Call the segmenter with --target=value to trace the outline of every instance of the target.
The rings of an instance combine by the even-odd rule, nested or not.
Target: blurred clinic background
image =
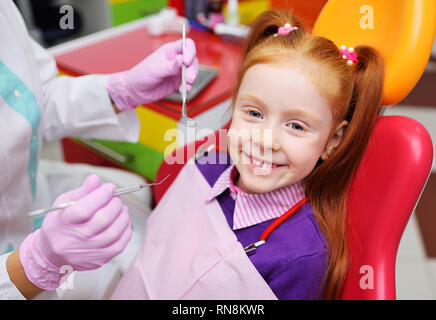
[[[196,119],[200,127],[215,130],[221,127],[229,120],[228,110],[232,78],[237,67],[236,63],[241,52],[241,44],[251,21],[261,12],[273,7],[293,10],[303,21],[306,28],[310,31],[327,0],[242,0],[238,1],[190,0],[15,0],[25,20],[31,36],[44,46],[55,56],[61,73],[76,76],[88,73],[108,73],[122,70],[132,66],[162,44],[181,37],[181,24],[187,18],[190,23],[189,37],[193,37],[196,42],[200,64],[205,66],[198,81],[198,89],[195,96],[190,97],[188,115]],[[137,173],[153,182],[158,168],[168,150],[169,142],[163,142],[164,131],[176,126],[180,113],[180,104],[176,96],[137,110],[141,120],[141,136],[138,144],[131,144],[108,141],[87,141],[71,138],[45,144],[42,157],[47,159],[74,162],[83,162],[97,165],[121,167]],[[436,299],[436,165],[434,160],[432,172],[418,204],[408,223],[400,244],[397,256],[396,273],[397,299]],[[384,108],[384,115],[403,115],[415,119],[425,126],[436,147],[436,45],[434,41],[430,59],[424,73],[412,91],[398,104]],[[401,1],[391,0],[395,4]]]

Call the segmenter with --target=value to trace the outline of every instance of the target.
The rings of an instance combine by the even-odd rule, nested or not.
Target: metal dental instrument
[[[158,185],[160,184],[170,176],[170,174],[167,176],[159,182],[157,183],[143,184],[136,186],[129,187],[123,188],[120,189],[115,192],[114,196],[120,196],[124,195],[141,190],[145,187],[154,185]],[[42,215],[47,213],[53,211],[65,208],[75,203],[75,201],[71,201],[54,207],[35,210],[28,213],[28,217],[33,217]]]
[[[186,78],[186,66],[183,62],[182,65],[182,119],[186,121],[191,120],[193,120],[187,117],[187,113],[186,104],[187,97]],[[183,32],[182,45],[182,55],[184,55],[186,47],[186,25],[184,22],[183,27],[183,29],[182,34]]]
[[[196,124],[195,121],[187,116],[187,111],[186,102],[187,98],[186,77],[186,65],[182,62],[182,117],[180,118],[178,126],[184,136],[183,142],[187,145],[188,135],[188,128],[195,128]],[[186,25],[184,22],[182,33],[183,33],[182,40],[182,55],[184,55],[186,44]]]

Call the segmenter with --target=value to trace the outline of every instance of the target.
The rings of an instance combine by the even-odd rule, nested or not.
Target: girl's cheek
[[[286,154],[291,158],[293,163],[301,169],[301,171],[305,171],[308,175],[312,171],[316,164],[320,156],[319,154],[319,150],[318,146],[309,144],[296,144],[290,149],[289,147],[290,152]]]
[[[320,147],[312,141],[307,137],[300,137],[289,135],[280,139],[281,147],[282,150],[288,158],[292,158],[296,160],[299,160],[304,163],[315,157]]]
[[[229,145],[241,146],[243,143],[250,140],[252,129],[244,126],[239,126],[239,123],[232,123],[232,125],[229,129],[228,133],[227,134],[227,141]]]
[[[232,119],[232,123],[230,129],[232,129],[236,131],[243,130],[241,129],[247,128],[247,126],[246,122],[241,119],[237,117],[234,117],[236,118]]]
[[[228,132],[227,139],[227,148],[229,153],[231,157],[234,162],[237,162],[238,151],[240,148],[239,141],[238,143],[237,131],[234,129],[230,128]]]

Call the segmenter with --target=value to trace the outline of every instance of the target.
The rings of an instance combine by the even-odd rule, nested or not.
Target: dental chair
[[[420,197],[430,173],[433,159],[433,148],[431,139],[426,129],[419,123],[413,119],[401,116],[384,116],[380,114],[361,163],[353,179],[349,195],[346,221],[350,263],[341,299],[396,299],[395,278],[395,266],[397,250],[406,225]],[[382,106],[391,106],[401,101],[414,87],[423,73],[429,59],[436,26],[436,3],[432,0],[403,0],[399,1],[383,0],[330,0],[323,8],[313,28],[313,34],[329,38],[339,46],[343,44],[350,46],[364,44],[374,46],[383,56],[386,63],[386,72]],[[194,142],[175,151],[172,156],[182,163],[171,165],[164,161],[157,173],[156,181],[160,181],[170,173],[170,177],[162,184],[155,186],[154,195],[157,204],[187,160],[201,154],[211,146],[215,145],[214,149],[225,149],[225,138],[217,133]]]

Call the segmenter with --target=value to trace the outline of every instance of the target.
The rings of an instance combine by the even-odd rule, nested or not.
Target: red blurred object
[[[91,165],[124,169],[124,167],[115,163],[114,160],[108,158],[96,152],[90,150],[82,145],[81,143],[69,138],[65,138],[61,140],[63,152],[63,156],[65,161],[71,163],[84,163],[83,159],[86,159],[86,163]]]
[[[431,139],[426,129],[418,122],[410,118],[398,116],[379,117],[364,157],[354,177],[349,196],[347,219],[347,232],[350,255],[350,265],[343,293],[342,299],[396,299],[395,282],[395,266],[397,250],[404,230],[409,218],[417,203],[423,190],[431,170],[433,157],[433,148]],[[371,274],[373,270],[373,285],[371,290]]]
[[[417,203],[430,173],[433,159],[433,148],[431,139],[426,129],[418,122],[410,118],[399,116],[380,116],[377,122],[365,154],[353,180],[348,200],[347,225],[347,232],[350,257],[350,264],[343,292],[342,299],[396,299],[395,282],[395,267],[396,255],[400,240],[409,218]],[[171,173],[171,180],[155,187],[155,199],[156,205],[184,165],[182,164],[169,165],[165,160],[158,171],[156,180],[159,181]],[[177,151],[186,158],[190,158],[201,144],[208,146],[207,138],[184,147],[184,153],[180,153],[181,149]],[[223,147],[222,138],[218,145]],[[218,131],[213,135],[217,137]]]
[[[177,12],[179,16],[184,16],[184,0],[168,0],[168,7],[171,7],[177,9]]]

